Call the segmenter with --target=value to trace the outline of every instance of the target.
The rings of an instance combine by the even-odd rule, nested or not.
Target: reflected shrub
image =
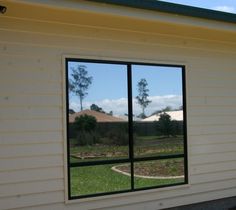
[[[124,145],[128,145],[129,141],[127,131],[126,133],[123,129],[119,128],[120,129],[115,129],[111,130],[106,133],[106,140],[107,138],[108,142],[105,143],[107,144],[120,146]]]
[[[107,122],[97,123],[96,118],[94,121],[93,116],[84,116],[84,115],[77,118],[76,119],[75,123],[69,125],[69,134],[71,139],[76,139],[76,144],[81,145],[89,145],[96,144],[116,146],[125,146],[129,144],[128,125],[126,122]],[[134,132],[134,142],[137,136]]]
[[[97,125],[97,121],[95,117],[93,116],[91,116],[86,114],[75,118],[75,123],[74,121],[75,128],[81,131],[83,131],[90,132],[95,130]]]
[[[76,137],[78,145],[83,146],[87,145],[91,145],[95,144],[100,143],[100,139],[97,133],[98,132],[93,131],[89,132],[84,131],[80,131],[79,133],[78,131],[77,138]]]
[[[75,118],[75,121],[73,126],[76,132],[76,137],[78,144],[79,145],[83,146],[84,145],[92,145],[98,143],[99,143],[99,136],[97,132],[96,133],[97,122],[96,118],[94,116],[86,115],[86,114]]]

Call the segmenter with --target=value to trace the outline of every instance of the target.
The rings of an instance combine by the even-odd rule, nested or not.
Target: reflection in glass
[[[183,158],[174,159],[158,160],[153,161],[149,161],[135,162],[134,165],[134,185],[135,189],[141,188],[156,187],[165,185],[169,185],[181,183],[184,183],[184,162]]]
[[[127,115],[128,111],[127,104],[127,69],[126,65],[121,65],[97,63],[73,62],[68,62],[68,86],[69,108],[69,126],[70,154],[70,162],[92,161],[122,158],[128,158],[128,128]]]
[[[132,85],[134,124],[133,123],[134,137],[134,157],[145,157],[183,153],[184,142],[183,131],[183,103],[182,80],[182,68],[174,67],[147,66],[143,65],[132,65]]]
[[[115,165],[110,164],[106,165],[87,166],[75,168],[71,168],[71,195],[74,196],[79,196],[95,194],[102,193],[113,192],[126,190],[130,190],[131,186],[130,176],[127,175],[120,170],[119,165]],[[127,172],[130,173],[130,166],[129,164],[125,164]]]

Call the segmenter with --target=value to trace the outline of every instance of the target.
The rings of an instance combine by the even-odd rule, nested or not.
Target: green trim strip
[[[143,9],[162,12],[185,16],[194,17],[212,20],[227,22],[232,23],[236,23],[236,14],[229,13],[223,12],[207,9],[189,6],[178,4],[173,3],[163,2],[156,0],[88,0],[90,1],[104,3],[122,6],[125,6],[134,8]]]

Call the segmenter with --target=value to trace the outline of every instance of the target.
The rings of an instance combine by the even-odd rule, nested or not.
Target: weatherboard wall
[[[132,209],[140,210],[145,209],[154,210],[228,197],[236,196],[236,94],[235,90],[236,68],[236,34],[235,25],[198,19],[176,17],[172,15],[91,3],[85,3],[81,1],[61,1],[56,5],[51,1],[45,5],[41,5],[39,1],[0,1],[9,8],[6,14],[0,16],[0,169],[0,209],[40,210],[111,209],[115,210]],[[65,111],[64,88],[65,72],[63,59],[67,55],[76,57],[174,64],[186,64],[188,132],[189,185],[177,187],[102,197],[66,203],[65,196],[66,192],[65,151]]]

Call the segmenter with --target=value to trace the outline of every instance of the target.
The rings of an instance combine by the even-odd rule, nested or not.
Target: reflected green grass
[[[124,175],[120,173],[116,172],[111,169],[114,165],[101,165],[99,166],[92,166],[76,168],[71,168],[71,190],[72,196],[90,195],[100,193],[109,192],[113,192],[127,190],[131,189],[130,182],[130,176]],[[138,189],[138,188],[153,187],[172,184],[182,183],[185,181],[182,179],[153,179],[139,178],[135,177],[135,188]]]

